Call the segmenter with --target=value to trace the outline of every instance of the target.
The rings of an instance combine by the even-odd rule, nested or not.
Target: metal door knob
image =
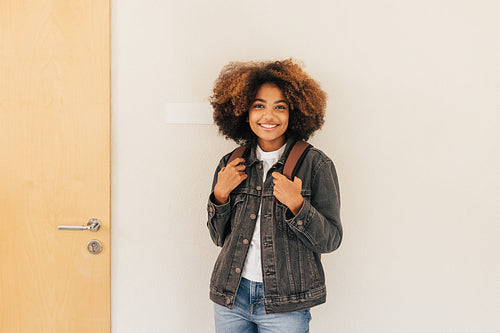
[[[99,220],[97,219],[90,219],[87,224],[86,226],[74,226],[60,225],[58,226],[58,230],[88,230],[93,232],[97,232],[100,228],[101,224]]]

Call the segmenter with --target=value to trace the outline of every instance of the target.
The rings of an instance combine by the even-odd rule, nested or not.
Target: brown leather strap
[[[302,155],[305,151],[310,145],[310,144],[304,141],[297,141],[294,145],[289,154],[286,160],[283,171],[283,175],[284,175],[289,179],[293,181],[292,177],[294,176],[294,170],[299,160],[302,156]]]
[[[231,155],[229,159],[226,164],[226,165],[233,161],[233,160],[237,158],[241,158],[246,150],[247,148],[247,146],[246,145],[242,145],[234,150]]]

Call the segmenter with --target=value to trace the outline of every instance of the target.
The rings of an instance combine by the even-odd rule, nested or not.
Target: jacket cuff
[[[298,214],[294,216],[292,212],[287,208],[286,213],[286,220],[285,220],[290,227],[299,231],[302,232],[306,229],[310,221],[311,205],[309,201],[304,198],[303,204]]]
[[[230,196],[227,203],[220,205],[215,204],[215,200],[214,193],[212,192],[209,197],[207,208],[210,218],[212,218],[216,215],[219,216],[223,216],[230,213],[230,203],[231,201]]]

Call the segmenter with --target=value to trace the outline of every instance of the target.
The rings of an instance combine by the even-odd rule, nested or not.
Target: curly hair
[[[214,120],[220,131],[225,137],[233,140],[239,144],[253,144],[257,143],[257,137],[252,131],[247,121],[249,109],[260,87],[266,83],[273,83],[281,90],[289,105],[289,123],[285,136],[290,136],[298,140],[307,140],[313,132],[321,128],[323,124],[326,105],[326,94],[315,80],[303,71],[302,67],[291,59],[280,61],[252,62],[232,62],[224,67],[215,82],[210,102],[214,110]]]

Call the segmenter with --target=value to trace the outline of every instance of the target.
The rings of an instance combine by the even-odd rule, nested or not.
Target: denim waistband
[[[251,306],[255,306],[259,304],[263,306],[263,300],[264,296],[263,289],[263,283],[259,282],[252,281],[244,278],[241,278],[239,289],[237,293],[239,295],[236,297],[241,297],[247,300]]]

